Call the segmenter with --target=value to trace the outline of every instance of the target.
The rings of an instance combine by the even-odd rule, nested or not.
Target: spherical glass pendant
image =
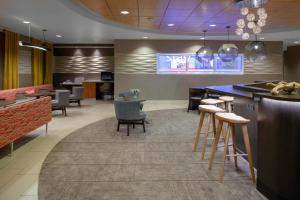
[[[257,13],[259,16],[262,15],[266,14],[266,10],[263,8],[259,8],[257,11]]]
[[[251,62],[261,61],[265,59],[266,57],[266,47],[264,42],[260,41],[252,41],[254,42],[250,42],[247,46],[246,44],[245,51],[245,55],[246,59],[247,59]]]
[[[266,20],[262,19],[259,19],[257,23],[258,26],[263,27],[266,25]]]
[[[248,14],[247,16],[247,20],[250,21],[254,21],[255,19],[255,15],[251,13],[252,14]]]
[[[262,31],[261,27],[257,26],[256,26],[253,28],[253,32],[254,34],[258,34],[262,32]]]
[[[199,62],[203,63],[204,62],[211,62],[209,61],[213,60],[214,56],[213,58],[213,50],[210,48],[206,46],[202,46],[196,53],[196,58]]]
[[[238,24],[236,25],[240,28],[244,28],[245,26],[245,20],[243,19],[238,19],[236,24]]]
[[[252,21],[247,23],[249,24],[247,25],[249,29],[253,29],[255,27],[255,23]]]
[[[241,7],[241,14],[243,15],[247,15],[249,13],[249,9],[247,7],[243,7],[242,9]]]
[[[219,58],[224,62],[231,62],[235,60],[238,56],[238,47],[236,45],[232,44],[224,44],[219,48],[218,52]]]
[[[267,13],[265,13],[260,15],[259,14],[259,19],[263,19],[266,20],[268,16]]]
[[[249,33],[243,33],[242,38],[244,40],[248,40],[250,37]]]
[[[243,29],[239,28],[237,28],[235,32],[237,35],[241,36],[243,33]]]

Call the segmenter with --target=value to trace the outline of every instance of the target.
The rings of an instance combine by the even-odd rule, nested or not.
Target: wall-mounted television
[[[114,79],[113,73],[111,72],[101,72],[101,80],[104,81],[113,81]]]
[[[159,53],[157,56],[157,73],[160,74],[243,74],[244,70],[244,59],[243,54],[239,54],[239,55],[234,61],[230,62],[224,62],[219,58],[218,54],[214,54],[214,59],[209,62],[200,62],[196,59],[196,55],[194,53],[178,54],[163,54]]]

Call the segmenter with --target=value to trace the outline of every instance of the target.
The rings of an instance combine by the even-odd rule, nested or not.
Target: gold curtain
[[[53,45],[49,43],[46,44],[46,45],[49,50],[45,53],[45,63],[44,67],[45,71],[45,75],[44,84],[53,84]]]
[[[37,49],[33,49],[32,58],[32,85],[42,85],[43,83],[44,78],[43,77],[43,65],[44,55],[42,50]],[[42,42],[36,39],[32,39],[32,43],[38,45],[42,45]]]
[[[4,63],[4,67],[3,88],[6,89],[10,89],[19,87],[19,75],[18,71],[19,59],[19,43],[18,45],[19,39],[19,34],[5,30],[5,42]]]

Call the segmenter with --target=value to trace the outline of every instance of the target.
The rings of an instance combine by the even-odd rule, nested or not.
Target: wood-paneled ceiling
[[[181,34],[191,34],[200,33],[206,28],[210,34],[218,34],[226,32],[225,26],[229,25],[232,26],[232,32],[236,27],[235,22],[240,16],[239,7],[235,4],[235,0],[80,0],[82,4],[92,11],[109,19],[115,22],[141,28],[161,31],[162,32],[171,32]],[[265,7],[268,14],[268,18],[267,25],[264,29],[265,32],[276,32],[296,30],[300,30],[300,0],[269,0]],[[124,10],[131,12],[127,15],[122,15],[120,12]],[[210,27],[210,24],[218,25],[215,27]],[[175,24],[171,28],[167,24]]]

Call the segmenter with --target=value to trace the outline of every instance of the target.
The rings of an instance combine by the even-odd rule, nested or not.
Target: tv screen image
[[[243,56],[241,53],[233,62],[222,62],[222,61],[217,54],[214,54],[214,59],[209,62],[199,62],[196,58],[195,53],[188,53],[184,54],[157,54],[157,73],[160,74],[243,74],[244,68]]]

